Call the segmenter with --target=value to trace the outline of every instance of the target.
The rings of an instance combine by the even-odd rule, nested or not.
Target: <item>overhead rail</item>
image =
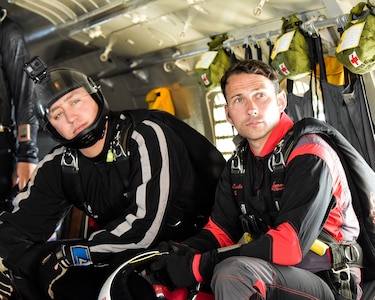
[[[194,51],[161,59],[153,59],[149,61],[145,60],[138,64],[131,66],[125,70],[116,70],[107,73],[99,78],[106,78],[116,76],[136,70],[146,68],[150,66],[168,62],[172,62],[180,59],[185,58],[196,56],[204,53],[209,50],[206,48],[204,49],[196,50]],[[302,23],[301,28],[303,30],[310,33],[316,33],[317,29],[321,29],[336,26],[339,28],[344,28],[347,22],[349,14],[345,14],[334,18],[322,20],[309,20]],[[281,34],[281,30],[272,31],[255,35],[251,35],[241,39],[233,40],[228,40],[223,43],[223,47],[227,48],[231,48],[237,45],[241,45],[246,43],[251,42],[255,43],[261,40],[269,40],[273,36],[277,36]]]
[[[301,29],[309,33],[315,33],[319,29],[336,26],[343,28],[346,24],[348,19],[348,15],[342,15],[335,18],[318,21],[307,21],[302,23]],[[235,46],[244,44],[250,42],[256,42],[262,40],[269,40],[271,36],[278,36],[281,34],[281,30],[276,30],[256,35],[252,35],[242,39],[234,40],[230,41],[230,40],[223,42],[223,46],[227,48],[231,48]]]

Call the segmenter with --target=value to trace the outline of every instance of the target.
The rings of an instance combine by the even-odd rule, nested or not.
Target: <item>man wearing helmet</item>
[[[108,105],[98,86],[87,76],[75,70],[67,68],[61,68],[44,75],[42,73],[42,78],[35,87],[33,94],[36,112],[40,120],[41,124],[50,134],[55,140],[70,148],[79,149],[90,147],[103,137],[107,119],[109,114]],[[69,98],[75,98],[73,94],[90,95],[97,105],[94,107],[98,112],[87,126],[79,134],[75,133],[70,133],[66,137],[57,129],[55,119],[51,117],[52,106],[56,109],[63,101],[62,97]],[[80,116],[85,113],[82,109],[77,116]],[[72,124],[67,119],[70,127]],[[70,94],[73,90],[75,92]]]
[[[2,214],[0,220],[0,300],[15,294],[23,299],[97,299],[101,285],[116,265],[140,250],[154,247],[162,240],[184,238],[189,230],[182,225],[173,228],[168,225],[168,215],[175,201],[193,196],[194,182],[193,169],[183,142],[172,130],[156,120],[144,120],[133,129],[127,140],[129,148],[122,147],[130,121],[125,112],[111,112],[98,86],[87,76],[75,70],[59,68],[33,76],[36,82],[34,92],[35,109],[41,124],[60,145],[56,147],[41,160],[26,190],[15,198],[13,212]],[[58,241],[45,243],[54,231],[58,223],[69,211],[73,204],[87,214],[95,222],[90,236],[85,239]]]

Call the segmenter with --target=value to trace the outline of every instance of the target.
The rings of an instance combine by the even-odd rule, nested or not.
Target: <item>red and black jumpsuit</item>
[[[216,299],[333,299],[333,295],[328,287],[315,273],[332,268],[328,250],[323,257],[308,250],[318,236],[323,227],[339,242],[354,242],[359,235],[359,224],[351,203],[351,197],[344,170],[335,152],[321,137],[312,134],[303,136],[292,151],[286,165],[285,172],[284,187],[278,209],[275,204],[272,194],[273,185],[271,173],[268,167],[268,159],[274,148],[292,127],[293,123],[286,114],[282,114],[281,121],[272,133],[259,156],[255,156],[250,150],[246,154],[245,176],[244,185],[249,185],[245,200],[247,211],[262,219],[268,229],[265,233],[251,242],[240,247],[235,256],[225,259],[216,266],[211,284]],[[229,161],[217,188],[216,201],[210,220],[200,234],[185,241],[188,245],[201,251],[233,245],[241,238],[243,231],[240,220],[241,210],[232,193],[231,168]],[[330,208],[334,200],[334,208]]]

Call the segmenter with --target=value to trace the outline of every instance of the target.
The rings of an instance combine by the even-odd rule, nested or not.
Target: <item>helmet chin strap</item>
[[[79,148],[78,151],[79,151],[85,156],[89,158],[92,158],[98,156],[103,150],[104,146],[106,142],[105,142],[107,130],[108,123],[107,121],[105,128],[104,128],[102,136],[101,136],[97,139],[93,145],[85,148]]]
[[[94,123],[98,123],[92,125],[88,128],[79,134],[74,138],[70,140],[65,143],[63,143],[63,145],[69,148],[75,149],[79,149],[91,147],[92,146],[98,141],[104,137],[106,130],[106,124],[108,120],[108,115],[102,117],[94,122]]]

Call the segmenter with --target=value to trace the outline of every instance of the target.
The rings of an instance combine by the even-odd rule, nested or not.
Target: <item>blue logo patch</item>
[[[72,246],[71,248],[71,252],[73,260],[73,264],[76,266],[88,266],[92,264],[89,250],[87,246]]]

